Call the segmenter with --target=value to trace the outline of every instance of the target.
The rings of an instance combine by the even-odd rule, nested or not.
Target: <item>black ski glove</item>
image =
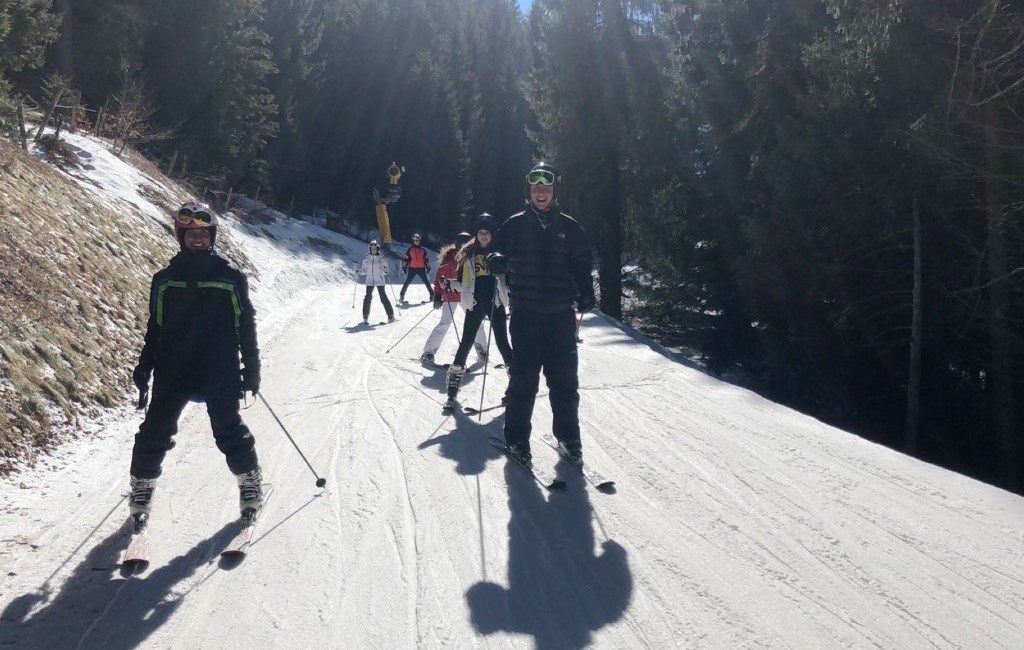
[[[261,379],[261,370],[259,360],[252,360],[245,363],[242,373],[242,390],[251,392],[254,395],[259,392]]]
[[[148,403],[149,393],[149,382],[152,369],[140,363],[133,371],[132,378],[134,384],[138,390],[139,394],[137,405],[137,410],[141,410],[145,409]]]
[[[433,306],[434,310],[441,309],[443,305],[442,297],[438,296],[434,298],[433,302]]]
[[[595,298],[591,295],[582,295],[577,298],[577,311],[581,314],[591,311],[595,306]]]
[[[148,391],[149,382],[152,369],[140,363],[134,368],[132,376],[133,382],[137,389],[141,391]]]

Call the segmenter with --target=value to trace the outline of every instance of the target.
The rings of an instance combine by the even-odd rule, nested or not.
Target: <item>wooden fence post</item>
[[[94,129],[93,134],[99,137],[102,137],[102,125],[106,115],[110,99],[109,94],[98,114]]]
[[[27,137],[25,125],[24,107],[24,103],[20,98],[19,100],[18,112],[20,141],[23,150],[27,152]]]
[[[45,116],[43,121],[40,125],[34,137],[34,141],[38,142],[42,136],[43,131],[50,120],[59,103],[59,101],[63,94],[63,91],[59,91],[56,96],[51,106]]]

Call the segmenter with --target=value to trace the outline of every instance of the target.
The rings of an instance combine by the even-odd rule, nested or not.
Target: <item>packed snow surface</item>
[[[539,440],[534,441],[535,463],[555,468],[568,487],[549,493],[487,443],[488,435],[501,435],[500,408],[477,418],[441,416],[443,373],[415,361],[438,315],[414,283],[398,323],[378,326],[384,312],[375,301],[369,327],[360,325],[363,288],[354,284],[352,269],[365,252],[365,244],[295,220],[257,226],[228,221],[230,237],[259,269],[253,291],[263,354],[263,393],[327,485],[323,491],[269,413],[259,402],[242,413],[255,435],[265,477],[276,486],[262,516],[251,553],[239,564],[224,564],[219,557],[237,515],[237,490],[199,404],[187,409],[154,498],[152,562],[143,574],[123,577],[117,564],[126,541],[126,492],[132,437],[142,414],[116,412],[45,465],[0,484],[0,644],[24,648],[411,648],[415,647],[692,648],[1017,648],[1024,647],[1024,499],[872,444],[678,363],[629,330],[598,314],[584,317],[580,350],[581,404],[585,460],[618,484],[615,495],[596,492]],[[74,144],[90,150],[112,201],[144,202],[132,193],[139,183],[95,142],[80,137]],[[459,394],[466,405],[480,405],[484,366],[475,365]],[[504,370],[489,367],[483,405],[497,404],[508,381]],[[551,419],[543,385],[534,415],[535,432],[550,431]],[[452,333],[437,357],[449,361],[456,345]]]

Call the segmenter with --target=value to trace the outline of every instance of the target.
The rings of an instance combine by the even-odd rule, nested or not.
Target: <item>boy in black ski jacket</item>
[[[554,201],[554,187],[558,173],[550,166],[542,162],[531,168],[527,178],[531,193],[526,210],[509,218],[498,231],[494,247],[498,251],[488,258],[488,268],[494,274],[505,274],[511,305],[510,327],[512,354],[504,428],[505,440],[510,452],[529,463],[531,420],[542,368],[547,382],[553,417],[553,433],[566,455],[576,462],[582,463],[579,420],[578,365],[574,301],[581,314],[592,309],[595,303],[592,277],[592,254],[586,235],[574,219],[559,211]]]
[[[240,488],[240,509],[260,509],[263,500],[262,479],[252,434],[239,417],[239,400],[243,391],[259,392],[260,363],[255,324],[255,311],[249,299],[246,277],[213,250],[217,220],[207,205],[191,200],[180,208],[175,219],[175,230],[181,249],[168,266],[154,275],[151,286],[147,332],[133,380],[140,393],[140,409],[146,405],[151,373],[153,377],[153,396],[144,420],[136,434],[131,463],[131,514],[150,513],[151,499],[166,451],[173,447],[179,416],[190,399],[205,401],[215,440]]]

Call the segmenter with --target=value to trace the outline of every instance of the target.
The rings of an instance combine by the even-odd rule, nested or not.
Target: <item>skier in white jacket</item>
[[[387,296],[385,287],[388,274],[388,263],[386,258],[380,254],[379,246],[377,240],[372,240],[369,244],[369,252],[364,259],[361,265],[357,270],[357,274],[363,277],[366,287],[366,291],[363,303],[363,323],[368,324],[371,303],[374,288],[376,287],[388,318],[388,322],[394,322],[395,318],[392,306]]]

